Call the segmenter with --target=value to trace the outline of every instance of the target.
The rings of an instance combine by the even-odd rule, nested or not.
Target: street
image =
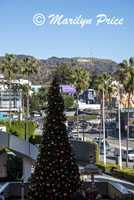
[[[114,148],[117,147],[119,147],[119,143],[117,138],[110,136],[106,139],[109,144],[110,144],[111,148],[111,149],[106,156],[106,160],[108,163],[112,163],[115,164]],[[85,136],[91,139],[91,140],[96,137],[99,137],[99,134],[86,133]],[[130,140],[132,141],[129,141],[129,148],[134,148],[134,141]],[[133,168],[134,164],[134,161],[130,162],[129,161],[128,166],[129,168]],[[126,145],[126,140],[124,139],[122,139],[121,144],[122,142],[122,147],[125,147]],[[100,155],[100,161],[103,161],[104,157],[103,155]],[[124,161],[122,161],[122,165],[125,166],[126,164],[126,162]],[[100,136],[103,137],[103,135]]]
[[[106,139],[109,144],[110,144],[111,148],[111,149],[106,156],[106,159],[107,163],[111,163],[115,164],[114,148],[119,147],[119,145],[118,138],[112,137],[113,136],[108,136],[108,138]],[[85,130],[84,134],[86,138],[87,138],[91,140],[96,137],[100,137],[99,136],[98,132],[96,135],[95,131],[93,132]],[[39,126],[37,129],[36,127],[35,134],[42,134],[42,130]],[[129,143],[129,148],[134,148],[134,141],[132,140],[130,140]],[[129,168],[133,168],[134,166],[134,161],[132,161],[128,163],[128,166]],[[122,139],[121,144],[122,142],[122,147],[125,147],[126,145],[126,140],[124,139]],[[99,157],[100,161],[103,161],[104,157],[105,156],[101,155]],[[126,163],[124,159],[122,162],[123,167],[124,166],[126,166]],[[83,137],[83,133],[80,133],[80,136]],[[82,130],[84,129],[79,129],[80,132],[84,131]],[[100,136],[103,138],[103,135]]]

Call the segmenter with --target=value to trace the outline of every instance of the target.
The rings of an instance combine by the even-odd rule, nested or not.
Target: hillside
[[[118,69],[119,69],[119,65],[115,62],[111,60],[102,59],[96,58],[86,58],[80,57],[66,58],[50,57],[52,58],[37,60],[39,59],[36,59],[39,66],[39,74],[35,76],[32,77],[32,80],[33,84],[43,84],[47,81],[50,81],[53,72],[55,71],[56,67],[63,63],[69,64],[73,69],[75,65],[79,66],[83,66],[86,69],[91,73],[95,71],[96,72],[103,72],[107,73],[112,74]],[[17,55],[18,60],[19,59],[22,59],[26,57],[26,55]],[[17,78],[21,78],[23,76],[19,74],[18,73]]]

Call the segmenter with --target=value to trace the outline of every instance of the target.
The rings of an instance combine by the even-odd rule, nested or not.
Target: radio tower
[[[90,62],[92,68],[93,60],[93,49],[91,49],[90,54]]]

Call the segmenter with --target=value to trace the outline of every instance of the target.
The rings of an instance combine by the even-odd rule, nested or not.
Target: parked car
[[[75,125],[73,121],[68,121],[68,128],[72,129],[76,126]]]
[[[130,149],[129,147],[128,152],[128,160],[130,161],[134,161],[134,149]],[[121,148],[122,159],[126,160],[126,148],[124,147]],[[119,147],[118,147],[114,149],[114,156],[119,156],[120,155],[119,151],[120,151]]]
[[[99,137],[95,137],[95,139],[94,137],[92,141],[98,143],[99,143]]]
[[[72,137],[78,137],[78,135],[77,131],[72,131],[71,134]]]
[[[98,143],[99,143],[99,137],[95,137],[92,141]],[[101,143],[103,140],[104,139],[101,139]]]
[[[86,123],[86,120],[82,119],[78,120],[79,124]]]
[[[68,134],[71,134],[72,133],[72,129],[70,128],[67,129]]]

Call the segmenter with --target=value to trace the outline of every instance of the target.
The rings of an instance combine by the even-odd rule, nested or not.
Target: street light
[[[104,144],[104,165],[106,165],[106,152],[105,139],[105,118],[104,105],[104,82],[103,85],[102,91],[103,103],[103,111],[102,109],[103,113],[103,130]]]
[[[120,117],[120,89],[118,86],[118,116],[119,130],[119,155],[120,153],[119,162],[120,170],[122,170],[122,158],[121,145],[121,130]]]

